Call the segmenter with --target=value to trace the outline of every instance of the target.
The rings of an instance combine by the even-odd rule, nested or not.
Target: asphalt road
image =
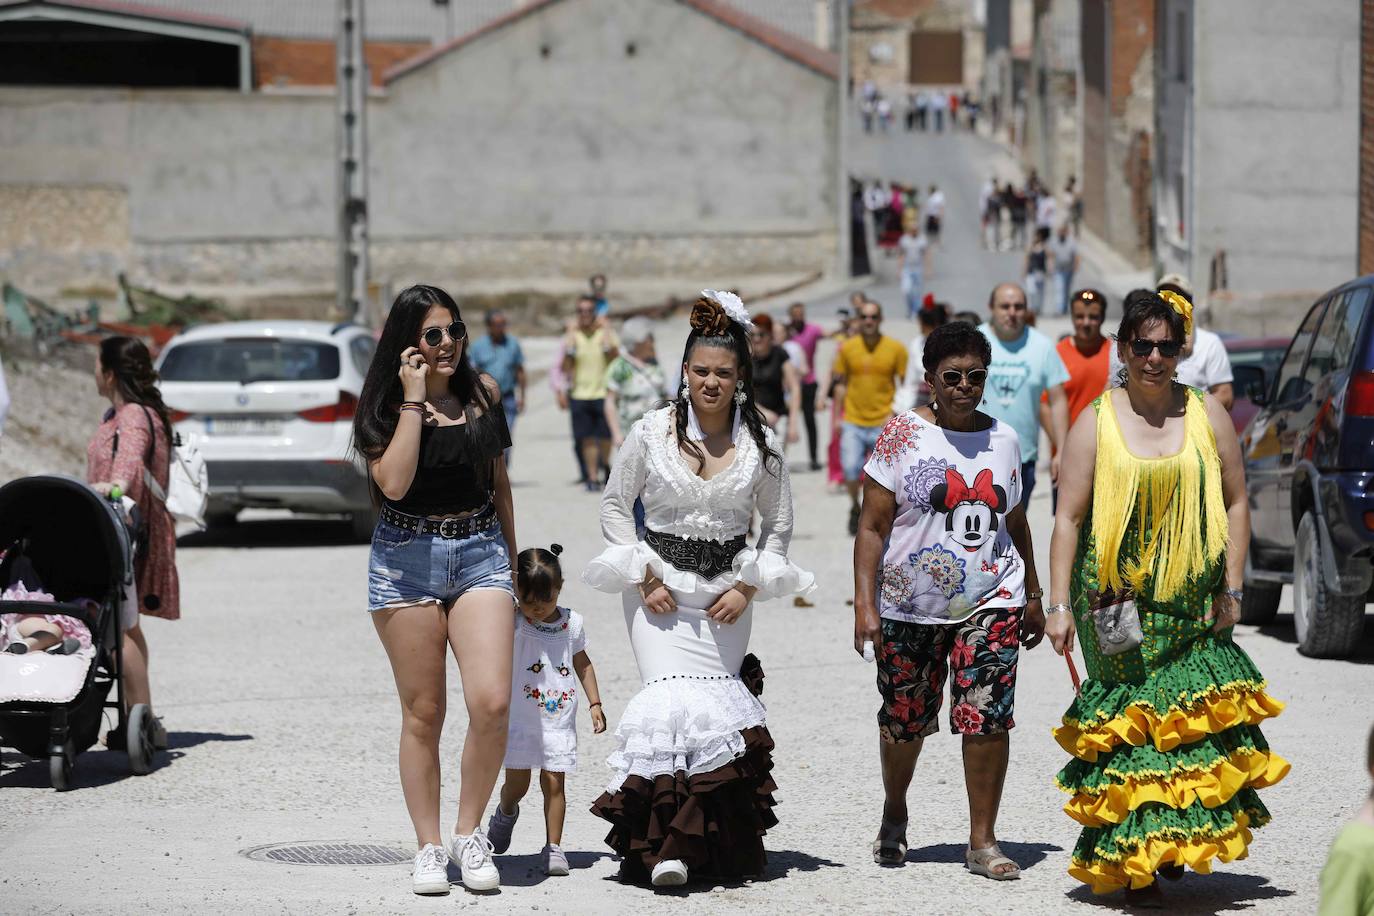
[[[928,740],[912,790],[911,850],[904,868],[874,866],[868,850],[881,813],[873,672],[851,649],[852,571],[844,499],[828,494],[823,475],[798,470],[793,478],[797,523],[792,554],[821,584],[810,607],[775,602],[759,605],[752,644],[767,670],[766,703],[775,740],[780,825],[768,834],[769,872],[748,885],[664,894],[619,885],[603,840],[605,825],[585,811],[604,786],[610,735],[592,736],[585,711],[579,718],[581,770],[570,778],[565,848],[574,867],[571,877],[547,880],[536,868],[542,839],[536,798],[529,799],[510,854],[500,859],[504,888],[496,895],[420,899],[409,892],[408,866],[303,866],[251,860],[243,852],[275,843],[372,843],[408,855],[414,844],[395,772],[399,716],[389,667],[365,611],[366,546],[348,543],[342,523],[253,513],[227,535],[187,537],[179,548],[184,620],[148,622],[155,699],[171,733],[171,749],[151,775],[131,778],[123,754],[93,750],[78,759],[75,791],[57,795],[47,787],[47,768],[5,750],[0,768],[0,909],[7,913],[260,912],[437,912],[464,905],[492,912],[623,912],[688,914],[746,907],[765,912],[1085,913],[1118,907],[1116,900],[1094,898],[1064,872],[1077,831],[1051,778],[1066,758],[1049,734],[1072,694],[1064,662],[1043,645],[1022,661],[1009,773],[999,827],[1003,848],[1026,868],[1022,881],[1002,884],[971,876],[962,867],[967,818],[957,738],[946,733]],[[1177,912],[1311,913],[1327,844],[1369,791],[1362,760],[1374,693],[1374,629],[1354,661],[1314,661],[1297,655],[1287,614],[1275,626],[1236,633],[1289,709],[1265,728],[1273,747],[1294,764],[1287,781],[1263,793],[1275,822],[1259,832],[1250,858],[1168,887]],[[564,603],[583,613],[608,715],[613,724],[638,685],[618,602],[579,583],[579,570],[600,548],[596,498],[575,488],[567,420],[541,388],[518,428],[512,473],[521,545],[566,544]],[[994,281],[1016,276],[1015,255],[980,251],[973,202],[988,167],[1003,163],[997,149],[976,138],[948,135],[855,143],[888,176],[939,181],[950,193],[948,232],[930,286],[962,305],[981,304]],[[456,677],[450,681],[450,724],[443,742],[445,822],[453,815],[464,718]],[[1037,492],[1030,515],[1043,576],[1050,525],[1048,487]],[[664,360],[675,360],[685,331],[681,321],[661,329]],[[895,288],[888,277],[873,288],[897,312]],[[893,336],[910,337],[911,326],[891,321]]]

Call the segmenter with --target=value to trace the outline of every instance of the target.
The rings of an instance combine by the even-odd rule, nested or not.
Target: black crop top
[[[416,472],[410,488],[402,499],[387,503],[403,513],[420,516],[457,514],[481,508],[490,500],[491,494],[479,472],[481,465],[512,445],[509,429],[502,406],[498,403],[472,422],[479,424],[492,424],[492,430],[481,430],[484,438],[490,440],[485,454],[473,454],[476,447],[468,423],[448,426],[423,426]]]

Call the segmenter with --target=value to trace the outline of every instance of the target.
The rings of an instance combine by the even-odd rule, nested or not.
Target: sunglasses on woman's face
[[[972,387],[983,387],[988,374],[987,369],[977,368],[965,372],[951,369],[940,372],[940,378],[944,386],[948,388],[954,388],[966,379]]]
[[[431,347],[438,347],[442,342],[446,333],[450,340],[456,342],[466,338],[466,328],[463,321],[455,321],[446,327],[448,328],[433,327],[426,329],[421,336],[424,343]]]
[[[1183,343],[1169,340],[1154,340],[1135,338],[1130,343],[1130,348],[1133,355],[1139,358],[1147,358],[1154,349],[1158,348],[1161,358],[1172,359],[1178,357]]]

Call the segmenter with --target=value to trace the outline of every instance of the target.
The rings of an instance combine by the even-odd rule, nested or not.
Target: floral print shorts
[[[892,744],[929,736],[939,730],[938,721],[947,671],[950,675],[951,732],[967,735],[992,735],[1014,728],[1013,711],[1021,609],[1005,607],[981,611],[962,622],[950,624],[923,624],[885,619],[881,621],[882,640],[877,653],[877,682],[883,702],[878,714],[880,738]]]

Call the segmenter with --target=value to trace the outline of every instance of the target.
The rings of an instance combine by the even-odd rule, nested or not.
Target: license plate
[[[282,419],[259,417],[207,417],[205,421],[207,435],[216,436],[279,436],[284,428]]]

